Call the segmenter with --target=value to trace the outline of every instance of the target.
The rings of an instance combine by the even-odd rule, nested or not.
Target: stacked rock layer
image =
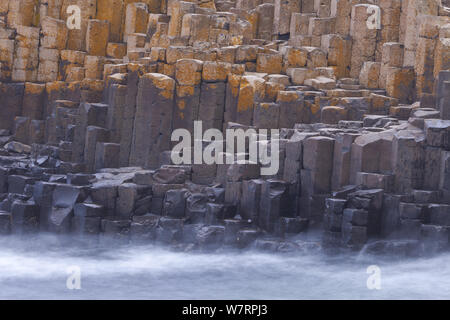
[[[306,243],[297,239],[309,229],[320,229],[323,247],[361,249],[367,242],[372,250],[390,249],[407,253],[419,248],[431,252],[448,249],[450,226],[450,4],[448,0],[191,0],[2,0],[0,4],[0,210],[0,234],[15,234],[45,232],[70,233],[96,241],[157,242],[203,248],[227,246],[285,250],[301,247]],[[194,134],[194,121],[201,121],[203,129],[279,129],[278,139],[280,167],[277,174],[262,176],[259,163],[173,165],[171,132],[183,128]],[[245,159],[249,149],[229,157]],[[271,149],[270,141],[258,143]]]

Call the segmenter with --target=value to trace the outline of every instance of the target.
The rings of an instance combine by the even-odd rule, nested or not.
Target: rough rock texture
[[[435,0],[222,1],[96,0],[2,0],[0,6],[0,234],[46,231],[90,236],[105,242],[109,239],[137,242],[155,241],[175,245],[183,243],[211,250],[225,244],[243,248],[253,243],[260,248],[284,247],[278,243],[311,227],[323,228],[322,246],[361,249],[367,242],[382,237],[389,240],[368,247],[368,251],[408,249],[414,243],[425,243],[432,252],[449,246],[450,211],[450,2]],[[280,171],[273,176],[260,176],[259,167],[252,163],[172,165],[170,133],[181,127],[193,132],[195,120],[201,120],[204,128],[280,129]],[[69,5],[80,6],[80,29],[69,29],[67,21],[73,18],[66,10]],[[374,5],[379,18],[371,13]]]

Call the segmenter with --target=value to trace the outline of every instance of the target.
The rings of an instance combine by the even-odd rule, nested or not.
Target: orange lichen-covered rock
[[[399,99],[399,101],[403,103],[412,102],[414,99],[415,94],[414,92],[415,74],[413,68],[390,68],[388,72],[386,84],[386,90],[389,96]]]
[[[228,74],[232,72],[231,71],[232,66],[230,63],[222,62],[214,62],[206,61],[203,65],[202,78],[204,81],[211,82],[215,82],[219,81],[223,82],[227,80],[227,78]]]
[[[348,112],[346,108],[335,106],[327,106],[321,109],[321,121],[322,123],[331,124],[336,124],[340,121],[343,120],[347,120],[347,116]]]
[[[182,85],[196,85],[200,83],[202,74],[203,62],[199,60],[191,59],[181,59],[176,62],[176,67],[175,76],[178,83]]]

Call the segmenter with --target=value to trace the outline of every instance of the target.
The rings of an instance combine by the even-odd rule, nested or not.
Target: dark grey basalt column
[[[159,165],[159,153],[170,149],[170,140],[172,129],[173,100],[175,87],[175,81],[169,77],[162,74],[154,73],[149,73],[141,77],[139,84],[137,100],[137,106],[134,124],[133,138],[130,156],[130,166],[137,166],[155,168]]]

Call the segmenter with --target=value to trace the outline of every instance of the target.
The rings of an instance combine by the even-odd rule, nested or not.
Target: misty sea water
[[[63,244],[53,236],[41,236],[37,239],[0,237],[0,299],[7,299],[450,299],[450,253],[427,258],[407,258],[401,259],[389,256],[374,256],[342,254],[330,256],[319,252],[271,253],[252,250],[203,253],[195,252],[178,252],[156,245],[126,245],[110,247],[67,245],[68,239]],[[372,265],[378,266],[380,271],[380,289],[368,289],[367,281],[370,276],[366,269]],[[67,286],[67,279],[71,276],[70,269],[78,268],[81,289],[70,290]]]

